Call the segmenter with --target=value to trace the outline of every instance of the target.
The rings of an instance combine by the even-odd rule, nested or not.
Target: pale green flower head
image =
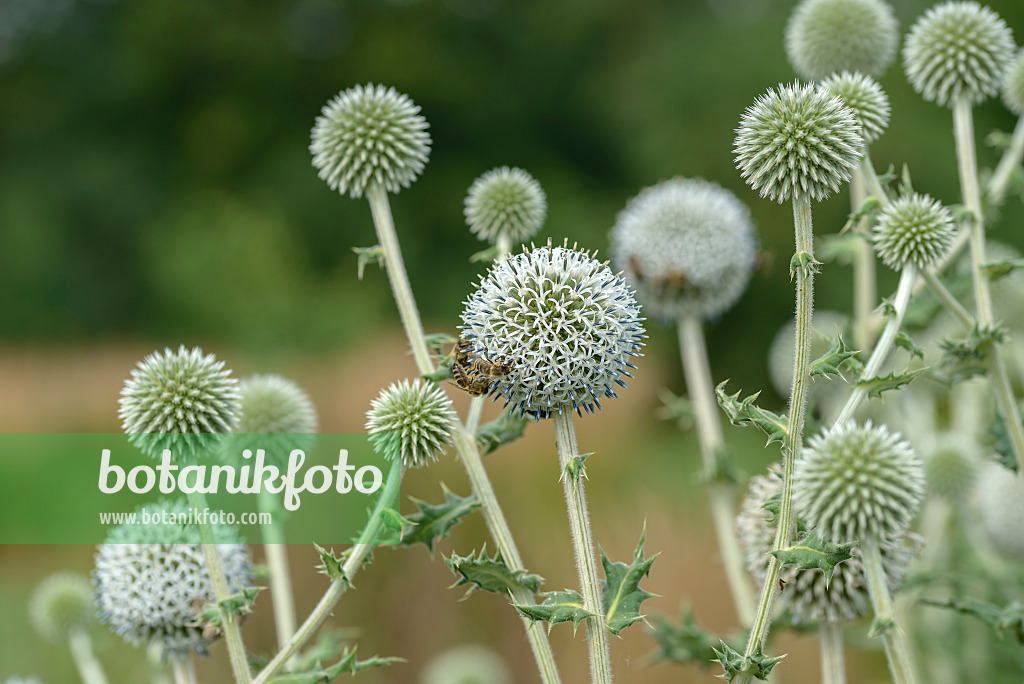
[[[885,264],[896,271],[910,263],[922,270],[941,260],[949,253],[956,235],[957,229],[950,212],[931,196],[914,193],[894,200],[883,209],[872,232],[872,239],[877,253]]]
[[[821,85],[838,97],[848,107],[852,110],[861,126],[865,144],[870,144],[879,138],[889,124],[890,108],[888,98],[877,82],[869,76],[856,72],[845,72],[834,74],[822,81]]]
[[[49,576],[36,587],[29,600],[29,615],[32,625],[40,635],[49,640],[56,641],[66,639],[73,630],[88,628],[95,620],[95,607],[93,599],[93,586],[88,577],[70,572],[59,572]]]
[[[940,497],[955,505],[965,501],[973,491],[979,475],[980,463],[976,455],[972,444],[954,433],[945,435],[935,441],[940,445],[928,456],[925,462],[926,481],[929,494]]]
[[[1015,114],[1019,116],[1024,116],[1024,50],[1020,50],[1017,54],[1006,74],[1002,88],[1002,94],[1005,105]]]
[[[239,383],[240,403],[240,415],[236,438],[230,439],[229,457],[238,458],[244,449],[264,449],[268,463],[282,464],[293,449],[307,450],[313,444],[318,423],[315,409],[308,395],[296,383],[277,375],[268,374],[248,376]]]
[[[389,459],[400,458],[405,468],[415,468],[437,460],[438,453],[445,453],[445,448],[450,442],[456,416],[449,398],[438,386],[420,379],[411,381],[405,380],[392,384],[371,402],[371,408],[367,413],[366,427],[375,450]]]
[[[470,230],[481,239],[496,245],[503,236],[512,244],[520,244],[532,238],[543,225],[547,210],[546,197],[539,183],[528,173],[521,169],[504,166],[487,172],[475,180],[468,192],[465,202],[464,214]]]
[[[877,77],[882,75],[894,59],[898,42],[898,25],[891,7],[881,0],[804,0],[794,10],[787,26],[785,44],[788,57],[798,76],[814,81],[841,71],[858,72]]]

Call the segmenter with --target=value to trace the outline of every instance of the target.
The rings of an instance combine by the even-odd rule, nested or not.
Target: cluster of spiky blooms
[[[38,633],[45,638],[54,641],[65,639],[74,630],[87,628],[95,620],[95,609],[93,599],[93,586],[87,577],[72,572],[60,572],[47,577],[37,586],[29,600],[29,615],[31,623]]]
[[[98,551],[93,575],[96,587],[96,599],[100,620],[134,646],[156,644],[167,654],[187,657],[192,650],[204,655],[213,639],[196,620],[197,610],[205,603],[215,601],[212,581],[207,567],[198,529],[183,522],[189,517],[189,508],[184,501],[152,504],[136,510],[137,520],[159,520],[158,525],[125,523],[112,529]],[[212,530],[230,593],[235,593],[247,586],[250,564],[249,554],[232,527],[214,524]]]
[[[618,217],[611,234],[611,250],[613,265],[624,273],[627,284],[633,288],[648,314],[669,322],[691,315],[701,318],[715,317],[731,307],[745,290],[756,261],[757,238],[749,209],[729,191],[713,183],[697,179],[676,178],[646,189],[630,201]]]
[[[1019,116],[1024,116],[1024,50],[1020,50],[1017,54],[1006,74],[1002,88],[1002,95],[1005,105],[1014,113]]]
[[[861,131],[865,144],[870,144],[879,138],[888,125],[890,116],[890,105],[886,94],[874,79],[861,73],[844,71],[844,72],[830,76],[821,82],[822,86],[835,95],[848,107],[852,110],[861,126]]]
[[[898,41],[898,25],[890,6],[881,0],[804,0],[795,9],[787,25],[785,41],[787,55],[797,74],[806,79],[819,79],[841,71],[859,72],[877,77],[884,73],[894,58]]]
[[[814,200],[823,200],[838,190],[851,176],[851,170],[858,164],[864,143],[860,125],[853,111],[828,91],[816,85],[795,83],[768,90],[747,108],[740,122],[734,146],[736,164],[748,184],[762,196],[781,202],[803,195]]]
[[[466,302],[462,317],[463,337],[471,342],[474,354],[507,364],[511,372],[492,381],[488,394],[538,419],[564,409],[592,412],[602,397],[616,397],[613,387],[626,385],[621,376],[632,377],[627,370],[635,368],[630,357],[638,356],[645,337],[639,306],[626,282],[587,252],[566,246],[560,246],[532,247],[492,267]]]
[[[535,235],[544,223],[547,208],[545,195],[539,183],[528,173],[521,169],[504,166],[487,172],[475,180],[469,190],[465,201],[464,214],[470,230],[480,238],[495,244],[504,236],[512,244],[522,243]]]
[[[983,468],[979,476],[977,489],[982,525],[992,543],[1001,554],[1009,558],[1024,559],[1024,481],[1014,472],[997,463],[990,463]]]
[[[312,130],[310,149],[318,174],[331,188],[355,198],[362,196],[370,184],[377,184],[388,192],[395,193],[411,184],[421,173],[429,156],[431,140],[427,131],[428,125],[420,110],[409,97],[383,85],[368,84],[351,88],[342,92],[324,106]]]
[[[873,230],[872,237],[878,255],[887,266],[898,271],[908,264],[924,269],[944,258],[951,248],[956,234],[956,227],[950,212],[937,201],[927,195],[913,193],[894,200],[883,209]]]
[[[176,353],[168,349],[150,354],[133,369],[121,392],[119,413],[124,431],[132,442],[145,453],[156,458],[167,448],[176,459],[190,460],[209,454],[223,435],[236,428],[239,410],[238,382],[213,354],[204,354],[198,346],[189,351],[182,345]]]
[[[278,375],[269,374],[248,376],[239,382],[240,406],[240,415],[236,434],[230,440],[229,458],[238,458],[244,449],[263,449],[268,463],[281,464],[293,449],[306,449],[312,444],[318,423],[315,409],[308,395],[295,383]]]
[[[371,408],[367,413],[366,427],[375,450],[391,460],[399,457],[406,468],[415,468],[437,460],[438,453],[445,453],[445,446],[449,444],[456,416],[450,400],[438,386],[420,379],[411,381],[405,380],[392,384],[371,401]]]
[[[933,7],[915,22],[907,36],[903,51],[905,71],[912,86],[927,100],[943,106],[952,106],[957,98],[963,95],[972,104],[980,103],[998,92],[1015,53],[1016,48],[1011,31],[1000,17],[989,8],[974,2],[954,1]]]

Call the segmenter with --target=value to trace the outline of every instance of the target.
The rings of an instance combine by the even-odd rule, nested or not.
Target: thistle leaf
[[[877,376],[872,378],[859,380],[857,385],[867,388],[869,397],[878,397],[884,392],[897,389],[908,384],[926,371],[928,367],[922,367],[898,375],[894,372],[886,376]]]
[[[837,335],[836,341],[825,354],[811,363],[810,369],[809,373],[811,377],[818,375],[824,376],[833,375],[841,376],[841,367],[859,352],[855,350],[850,350],[846,345],[841,335]]]
[[[573,590],[546,592],[544,601],[537,605],[516,605],[517,610],[526,617],[534,621],[542,620],[548,622],[549,632],[553,625],[562,622],[572,622],[575,630],[581,620],[595,615],[584,608],[584,602],[580,594]]]
[[[820,272],[821,262],[817,261],[809,252],[798,252],[792,258],[790,264],[790,275],[791,281],[796,279],[798,273],[803,279]]]
[[[800,542],[785,549],[770,552],[784,565],[793,564],[800,570],[810,570],[819,569],[823,571],[825,576],[825,585],[827,589],[837,565],[853,557],[850,551],[857,543],[837,544],[825,539],[816,530],[812,530]]]
[[[314,546],[322,561],[318,569],[332,580],[342,580],[347,586],[351,586],[350,580],[347,576],[343,568],[343,558],[336,557],[332,552],[314,543]]]
[[[606,625],[611,633],[618,635],[625,628],[645,618],[639,611],[642,601],[657,596],[639,588],[640,581],[648,574],[657,554],[648,559],[644,559],[643,554],[646,532],[646,525],[635,550],[632,564],[612,563],[602,551],[601,557],[605,578],[602,582],[602,594]]]
[[[403,532],[400,544],[410,546],[419,543],[425,544],[429,550],[433,551],[435,542],[446,537],[452,528],[466,515],[479,508],[480,504],[475,493],[463,498],[455,494],[442,483],[445,500],[436,506],[410,496],[420,510],[410,515],[406,520],[411,526]]]
[[[467,595],[478,589],[506,595],[515,589],[525,589],[533,593],[539,593],[543,579],[538,575],[528,573],[525,569],[511,570],[499,553],[493,558],[487,557],[485,547],[475,557],[472,553],[465,557],[454,554],[449,558],[445,558],[445,562],[458,578],[453,586],[468,585]]]
[[[760,408],[753,403],[759,395],[760,391],[742,400],[738,399],[740,392],[730,395],[724,394],[727,380],[716,386],[716,396],[720,406],[726,414],[732,424],[740,426],[748,424],[754,425],[768,435],[767,446],[774,442],[779,442],[784,449],[788,441],[788,423],[786,419],[774,413]]]
[[[354,674],[366,669],[386,666],[398,662],[406,662],[401,658],[391,657],[383,658],[375,656],[365,660],[357,660],[355,649],[346,649],[341,659],[333,665],[326,668],[317,667],[307,672],[288,674],[275,677],[270,680],[271,684],[329,684],[342,674]]]
[[[384,252],[380,245],[375,245],[367,248],[353,247],[351,250],[357,254],[357,275],[359,280],[362,280],[364,274],[365,266],[371,263],[376,263],[380,268],[384,268]]]
[[[723,640],[707,632],[696,624],[691,610],[687,610],[682,617],[678,628],[665,618],[657,615],[651,617],[653,637],[658,644],[660,650],[651,656],[654,661],[668,661],[683,664],[693,663],[707,669],[716,657],[715,646]]]
[[[771,671],[785,656],[769,657],[764,654],[759,644],[752,655],[748,657],[743,655],[721,640],[719,649],[714,649],[716,656],[716,661],[722,665],[724,673],[717,676],[731,683],[737,678],[746,675],[762,680],[766,680]]]
[[[950,609],[962,614],[969,615],[983,622],[996,632],[997,636],[1001,639],[1008,637],[1015,640],[1019,644],[1024,645],[1024,602],[1014,601],[1004,606],[981,601],[951,598],[944,600],[921,599],[921,603],[932,606]]]
[[[990,280],[994,281],[1010,275],[1015,271],[1024,269],[1024,259],[1013,259],[989,263],[984,266]]]
[[[901,330],[897,334],[894,340],[895,345],[908,351],[911,355],[920,358],[923,362],[924,358],[924,350],[916,344],[905,332]]]
[[[499,417],[479,427],[476,432],[476,441],[482,451],[483,456],[491,453],[502,446],[522,437],[526,426],[529,422],[528,418],[512,414],[512,409],[508,409],[499,415]]]

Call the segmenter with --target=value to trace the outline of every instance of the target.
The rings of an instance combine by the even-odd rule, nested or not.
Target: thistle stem
[[[857,241],[853,259],[854,299],[854,316],[853,329],[855,346],[859,349],[866,349],[871,343],[871,320],[877,297],[875,260],[872,247],[868,239]],[[859,168],[854,170],[851,181],[851,203],[854,211],[858,211],[868,195],[865,177],[872,177],[877,184],[877,177],[872,173],[867,175]],[[862,234],[868,233],[867,217],[862,217],[859,222],[859,229]],[[871,164],[866,151],[861,166]],[[876,194],[881,191],[884,196],[884,190],[873,190]]]
[[[972,328],[975,324],[974,317],[959,302],[931,270],[926,270],[921,272],[922,278],[934,295],[939,299],[940,303],[962,323],[965,327]]]
[[[607,631],[605,627],[600,585],[598,581],[596,560],[583,481],[584,477],[583,464],[579,454],[571,412],[567,409],[553,414],[556,441],[574,551],[585,609],[594,615],[586,619],[591,672],[591,681],[595,684],[606,684],[612,681]]]
[[[108,680],[100,663],[95,656],[92,647],[90,636],[86,631],[80,628],[76,628],[71,630],[68,636],[71,655],[83,684],[108,684]]]
[[[754,596],[744,567],[735,526],[735,507],[732,485],[716,479],[717,461],[725,447],[701,322],[692,315],[679,320],[678,331],[682,362],[689,394],[694,407],[697,431],[705,472],[710,477],[709,496],[719,547],[738,618],[744,626],[750,626],[754,617]]]
[[[169,659],[170,668],[174,682],[174,684],[196,684],[195,672],[190,659],[186,659],[178,656],[171,656]]]
[[[988,198],[991,204],[997,206],[1002,204],[1014,171],[1018,168],[1024,155],[1024,117],[1020,117],[1015,127],[1010,146],[1005,151],[987,186]]]
[[[826,619],[819,624],[819,637],[821,657],[822,679],[822,684],[845,684],[846,680],[845,671],[845,660],[843,636],[841,625],[835,621]]]
[[[296,628],[296,619],[290,570],[288,562],[280,507],[271,493],[264,490],[259,493],[258,504],[261,512],[270,514],[273,518],[271,522],[262,526],[263,545],[269,572],[270,593],[272,601],[278,645],[279,649],[284,648]]]
[[[885,573],[878,541],[871,535],[861,543],[861,549],[869,592],[875,616],[873,630],[879,631],[883,641],[893,679],[896,684],[914,684],[915,678],[910,656],[904,635],[896,621],[891,598],[886,581]]]

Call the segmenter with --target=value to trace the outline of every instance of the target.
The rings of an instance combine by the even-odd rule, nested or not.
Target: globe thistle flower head
[[[196,621],[197,604],[215,601],[214,591],[196,526],[185,523],[191,511],[184,501],[151,504],[136,510],[137,520],[159,521],[154,524],[125,523],[112,529],[97,553],[93,574],[99,619],[133,646],[158,644],[166,653],[186,657],[192,650],[205,655],[212,639]],[[214,524],[212,530],[230,592],[235,593],[248,586],[250,562],[248,553],[234,529],[226,525]]]
[[[312,130],[310,149],[319,176],[333,189],[354,198],[361,197],[371,184],[377,184],[387,192],[395,193],[411,184],[421,173],[428,159],[431,141],[426,120],[419,114],[420,109],[409,97],[383,85],[368,84],[351,88],[342,92],[324,106]]]
[[[757,236],[748,208],[726,189],[704,180],[676,178],[646,189],[630,201],[619,215],[611,233],[612,263],[621,271],[648,314],[666,321],[675,321],[690,315],[700,318],[715,317],[731,307],[744,291],[756,262]]]
[[[176,353],[168,349],[150,354],[133,369],[121,392],[119,413],[123,429],[133,444],[152,457],[159,458],[164,449],[169,449],[175,459],[188,461],[209,454],[224,435],[236,427],[239,409],[238,382],[213,354],[204,354],[198,346],[189,351],[182,345]]]
[[[1002,95],[1005,106],[1018,116],[1024,116],[1024,50],[1020,50],[1017,54],[1006,74],[1002,88]]]
[[[897,538],[907,530],[921,503],[925,491],[924,464],[901,435],[892,433],[883,425],[873,426],[870,421],[860,426],[851,421],[843,425],[838,425],[810,439],[802,458],[798,459],[794,473],[794,501],[797,514],[812,528],[816,528],[836,542],[862,541],[870,537],[882,542]]]
[[[1010,559],[1024,560],[1024,481],[1015,473],[997,463],[989,463],[979,473],[976,491],[982,526],[991,542],[1002,555]]]
[[[32,625],[41,636],[52,641],[66,639],[73,630],[87,628],[94,621],[95,609],[93,598],[93,586],[87,577],[72,572],[60,572],[49,576],[36,587],[29,600],[29,615]]]
[[[965,501],[973,490],[978,478],[979,464],[969,445],[955,435],[947,435],[937,441],[941,446],[934,450],[925,461],[925,472],[928,492],[953,504]]]
[[[860,124],[865,144],[870,144],[879,138],[889,124],[890,108],[888,97],[877,82],[869,76],[856,72],[845,71],[827,78],[820,84],[837,97],[852,110]]]
[[[312,445],[317,428],[317,417],[315,409],[308,395],[295,383],[281,376],[268,374],[248,376],[239,383],[240,405],[240,414],[236,437],[230,440],[229,456],[236,457],[245,449],[263,449],[268,463],[279,465],[286,460],[292,449],[307,449]]]
[[[375,450],[390,459],[400,458],[405,468],[415,468],[437,460],[438,453],[444,453],[452,432],[456,415],[449,398],[438,386],[420,379],[410,382],[406,380],[392,384],[371,402],[371,408],[367,413],[366,427]]]
[[[788,58],[798,75],[809,80],[819,79],[841,71],[859,72],[876,77],[881,76],[894,59],[898,42],[898,25],[891,7],[881,0],[803,0],[794,11],[786,28],[785,45]]]
[[[903,55],[906,74],[913,88],[928,101],[950,108],[961,94],[972,104],[979,103],[998,93],[1015,53],[1016,47],[1010,30],[1002,19],[992,10],[975,2],[956,2],[943,3],[931,8],[912,26],[904,44]]]
[[[530,239],[539,231],[545,220],[547,208],[545,195],[539,183],[525,170],[504,166],[487,172],[475,180],[468,192],[465,202],[464,214],[470,230],[481,239],[495,244],[503,237],[513,244],[518,244]]]
[[[937,201],[926,195],[914,193],[899,198],[887,205],[880,214],[872,233],[872,237],[876,251],[885,264],[895,270],[901,270],[906,264],[913,264],[922,270],[942,259],[951,249],[957,231],[951,213]]]
[[[752,106],[748,107],[741,119],[734,145],[736,164],[747,183],[762,195],[780,203],[803,194],[817,202],[828,197],[850,179],[852,170],[858,163],[864,143],[860,125],[853,111],[828,91],[818,86],[795,82],[789,85],[781,85],[758,97]]]

